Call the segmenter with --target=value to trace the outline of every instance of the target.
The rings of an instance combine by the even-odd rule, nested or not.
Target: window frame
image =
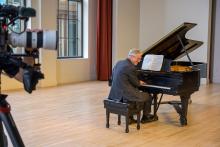
[[[20,6],[23,6],[25,7],[26,5],[26,0],[20,0],[19,0]],[[6,5],[11,4],[11,3],[12,2],[9,2],[9,1],[10,0],[4,0],[6,1],[5,2]],[[23,1],[23,3],[23,5],[21,5],[22,3],[21,1]],[[11,0],[10,1],[12,1],[13,1],[12,4],[14,1],[14,0]]]
[[[80,44],[81,42],[81,55],[73,56],[59,56],[59,52],[60,50],[59,45],[60,47],[59,43],[60,45],[60,36],[59,34],[58,41],[57,57],[57,59],[66,59],[70,58],[68,59],[75,58],[84,58],[83,40],[83,0],[67,0],[68,3],[67,8],[67,14],[68,18],[66,19],[62,19],[65,20],[66,20],[68,24],[68,31],[69,29],[69,20],[70,22],[69,15],[69,1],[73,1],[80,2],[81,4],[81,25],[80,23],[81,29],[80,28],[81,33],[81,37],[80,40],[81,38]],[[59,24],[59,20],[63,18],[59,18],[59,12],[60,0],[57,0],[58,3],[57,8],[57,25],[58,33],[60,28]],[[69,31],[68,33],[68,37],[67,40],[69,37]],[[75,36],[76,39],[79,36]],[[69,40],[67,44],[69,45]],[[78,51],[78,48],[77,49]]]
[[[26,0],[19,0],[19,2],[14,2],[14,0],[5,0],[5,2],[1,3],[0,4],[9,5],[11,5],[18,6],[18,5],[14,5],[16,4],[20,4],[19,5],[20,6],[25,7],[26,7],[27,3],[26,4]],[[13,54],[14,53],[19,53],[24,52],[23,47],[12,47]],[[24,27],[22,22],[20,21],[22,20],[17,20],[20,22],[14,24],[19,26],[19,29],[21,32],[22,28],[23,27]],[[11,27],[10,25],[9,27]],[[15,26],[11,26],[13,27]],[[14,28],[10,28],[12,29]]]

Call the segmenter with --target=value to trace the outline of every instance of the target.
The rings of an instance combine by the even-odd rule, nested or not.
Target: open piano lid
[[[192,23],[184,23],[178,27],[150,47],[144,51],[143,52],[143,57],[147,54],[153,54],[160,55],[164,55],[165,58],[168,59],[174,60],[182,57],[186,55],[185,51],[184,50],[178,37],[178,35],[182,42],[185,47],[185,50],[189,53],[201,46],[203,43],[204,42],[187,39],[185,37],[186,32],[198,24]]]

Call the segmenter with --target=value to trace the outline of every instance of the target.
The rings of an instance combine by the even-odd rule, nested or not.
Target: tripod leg
[[[2,120],[3,124],[4,124],[9,136],[10,136],[11,141],[14,147],[25,147],[20,135],[18,131],[15,123],[10,113],[11,112],[7,113],[0,112],[0,120]]]
[[[4,132],[2,121],[0,119],[0,147],[8,147],[7,137]]]
[[[2,122],[0,120],[0,146],[2,147],[3,146],[4,147],[4,132]]]

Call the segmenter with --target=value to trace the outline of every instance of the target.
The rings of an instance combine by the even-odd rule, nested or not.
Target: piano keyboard
[[[145,84],[141,86],[147,87],[158,88],[162,89],[171,90],[171,87],[162,86],[152,85],[148,84]]]

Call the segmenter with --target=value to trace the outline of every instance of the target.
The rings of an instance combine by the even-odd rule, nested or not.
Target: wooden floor
[[[106,82],[96,82],[88,82],[43,89],[39,89],[30,95],[22,91],[4,92],[9,94],[8,99],[12,108],[12,114],[25,144],[28,147],[109,147],[122,146],[126,147],[133,146],[139,147],[143,146],[156,147],[220,147],[220,84],[210,85],[201,85],[199,92],[192,94],[192,103],[189,107],[188,114],[188,126],[184,127],[180,127],[179,122],[179,117],[173,108],[168,105],[162,105],[158,111],[159,121],[142,125],[140,131],[136,130],[136,125],[131,125],[129,134],[124,133],[125,122],[123,118],[121,127],[117,125],[117,119],[116,115],[111,115],[109,129],[105,128],[105,110],[103,107],[103,99],[108,95],[109,89]],[[165,96],[165,99],[177,99],[179,97]]]

